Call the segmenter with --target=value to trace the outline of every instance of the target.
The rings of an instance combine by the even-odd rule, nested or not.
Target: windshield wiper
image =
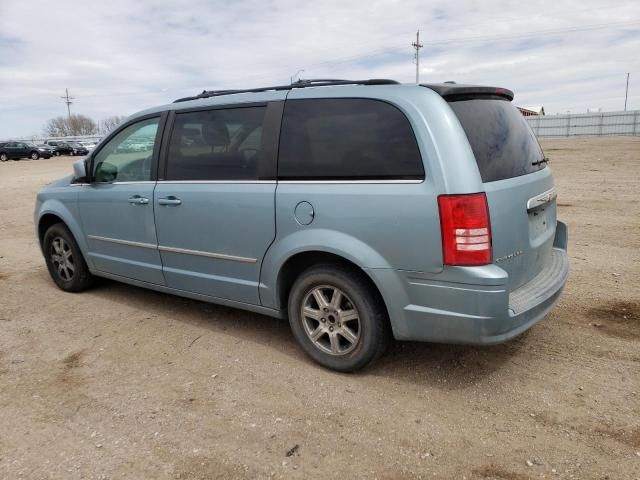
[[[541,159],[537,161],[533,162],[532,163],[533,166],[537,166],[540,165],[544,163],[548,163],[549,162],[549,158],[545,156]]]

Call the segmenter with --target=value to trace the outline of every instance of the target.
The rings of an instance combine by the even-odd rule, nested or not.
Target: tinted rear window
[[[415,136],[408,120],[402,112],[388,103],[366,99],[300,99],[286,101],[281,135],[278,166],[278,177],[285,179],[345,180],[362,179],[424,179],[424,169]]]
[[[537,164],[543,157],[543,153],[533,133],[521,113],[509,101],[493,99],[472,99],[470,100],[455,101],[448,103],[457,116],[466,134],[476,159],[483,182],[488,182],[520,176],[537,171],[545,167],[545,163]]]

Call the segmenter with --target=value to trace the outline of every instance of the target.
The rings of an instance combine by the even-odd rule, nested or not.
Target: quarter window
[[[153,152],[160,118],[151,118],[131,125],[123,129],[98,152],[94,159],[94,177],[96,182],[134,182],[151,180],[151,169],[153,158]]]
[[[397,108],[385,102],[366,99],[299,99],[286,102],[281,136],[278,165],[278,178],[285,179],[420,179],[424,178],[424,168],[414,133],[405,115]]]
[[[262,150],[262,132],[266,107],[244,107],[243,108],[223,109],[177,113],[169,144],[166,176],[166,180],[252,180],[258,178],[258,165]]]

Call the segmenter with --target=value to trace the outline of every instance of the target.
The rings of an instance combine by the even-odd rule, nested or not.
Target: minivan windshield
[[[465,100],[450,101],[449,105],[453,110],[462,125],[473,151],[483,182],[490,182],[524,175],[538,171],[546,167],[546,160],[538,142],[521,113],[509,101],[493,98],[477,98]]]

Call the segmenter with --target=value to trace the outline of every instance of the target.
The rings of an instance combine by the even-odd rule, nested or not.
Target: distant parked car
[[[43,149],[50,153],[50,154],[52,157],[55,153],[55,148],[49,145],[45,144],[36,144],[37,147],[41,149]]]
[[[87,150],[91,151],[94,149],[98,142],[94,141],[87,141],[85,142],[80,142]]]
[[[69,146],[71,146],[72,150],[69,155],[86,155],[89,153],[89,149],[79,142],[68,142]]]
[[[49,140],[46,143],[50,146],[54,147],[54,153],[56,156],[63,155],[68,155],[72,156],[77,155],[87,155],[89,152],[89,150],[78,142],[55,141]]]
[[[63,155],[68,155],[71,153],[72,149],[66,142],[62,141],[57,141],[47,140],[45,143],[54,149],[54,155],[58,156]]]
[[[0,144],[0,161],[6,161],[10,159],[17,160],[24,158],[30,158],[34,160],[41,158],[50,158],[51,154],[47,149],[41,148],[34,144],[29,142],[4,142]]]

